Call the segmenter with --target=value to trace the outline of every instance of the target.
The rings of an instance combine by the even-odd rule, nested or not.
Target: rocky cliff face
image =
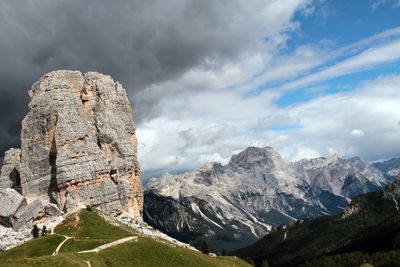
[[[137,219],[142,218],[143,200],[139,165],[137,159],[137,144],[132,111],[126,92],[120,84],[108,76],[92,72],[84,74],[76,71],[56,71],[45,75],[35,84],[29,92],[31,99],[28,113],[22,123],[21,142],[21,149],[12,149],[6,152],[0,178],[0,188],[12,188],[27,199],[29,204],[39,199],[45,206],[54,205],[63,211],[69,211],[80,205],[95,205],[107,213],[125,213]]]
[[[198,170],[178,175],[165,174],[159,179],[151,179],[145,191],[145,210],[144,219],[150,224],[186,242],[205,238],[215,247],[233,248],[242,246],[263,236],[272,226],[295,221],[300,219],[342,212],[347,205],[350,198],[358,194],[377,189],[386,184],[387,180],[380,171],[368,165],[359,158],[342,159],[336,155],[329,158],[320,158],[290,163],[286,163],[278,153],[269,147],[261,148],[251,147],[236,155],[232,156],[230,162],[225,166],[215,163],[208,164]],[[170,210],[166,215],[164,210]]]

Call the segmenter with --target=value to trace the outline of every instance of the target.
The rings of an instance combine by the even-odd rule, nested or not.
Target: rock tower
[[[109,76],[93,72],[83,74],[78,71],[55,71],[45,75],[33,85],[29,93],[31,100],[28,113],[22,122],[21,141],[21,149],[11,149],[6,152],[0,178],[0,186],[4,197],[9,197],[9,188],[13,189],[26,199],[26,203],[20,207],[15,207],[15,213],[21,213],[21,209],[29,208],[30,203],[41,202],[44,208],[57,206],[59,210],[67,212],[80,205],[94,205],[109,214],[125,213],[141,221],[143,208],[143,194],[137,157],[137,144],[132,110],[126,92],[120,83],[116,82]],[[19,218],[8,218],[11,224]],[[2,217],[0,201],[0,219]]]

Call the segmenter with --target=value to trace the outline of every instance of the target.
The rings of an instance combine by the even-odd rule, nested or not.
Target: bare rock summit
[[[37,208],[39,200],[43,207],[36,215],[26,211],[29,216],[23,223],[31,223],[39,218],[32,218],[37,215],[41,217],[48,215],[48,211],[54,212],[55,205],[60,211],[69,212],[82,205],[94,205],[109,214],[125,214],[138,220],[142,220],[143,202],[143,194],[137,157],[137,144],[133,114],[125,89],[109,76],[93,72],[83,74],[78,71],[55,71],[45,75],[33,85],[29,93],[31,100],[28,113],[22,122],[21,141],[21,149],[11,149],[5,153],[4,162],[0,177],[0,186],[4,199],[11,191],[14,199],[16,191],[27,200],[26,210],[33,203]],[[21,225],[14,213],[7,222],[13,221],[12,225]],[[0,202],[0,211],[5,209]],[[25,212],[18,208],[19,215]],[[15,189],[7,192],[7,188]]]

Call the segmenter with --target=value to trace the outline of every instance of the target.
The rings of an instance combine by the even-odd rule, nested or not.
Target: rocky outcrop
[[[49,203],[45,201],[37,199],[28,204],[26,198],[13,189],[9,188],[5,189],[0,189],[0,224],[7,227],[11,227],[16,230],[20,230],[26,226],[30,226],[35,222],[41,222],[41,218],[42,219],[46,217],[56,216],[60,216],[61,212],[58,207],[54,204]]]
[[[20,169],[21,151],[20,149],[13,149],[13,148],[7,151],[6,150],[5,156],[3,161],[3,165],[1,169],[0,178],[0,188],[12,188],[14,189],[21,194],[22,193],[21,184],[21,180],[20,175],[18,170]]]
[[[13,189],[9,188],[5,189],[0,189],[0,224],[1,224],[8,227],[13,226],[14,219],[14,215],[18,212],[26,207],[27,205],[26,199]]]
[[[140,171],[137,159],[137,144],[132,110],[126,92],[120,84],[108,76],[92,72],[84,74],[77,71],[56,71],[45,75],[35,84],[29,92],[31,99],[28,113],[22,122],[21,149],[12,149],[6,152],[0,178],[0,188],[13,188],[26,198],[29,203],[36,203],[32,210],[38,209],[37,199],[44,203],[42,209],[56,206],[61,210],[67,212],[80,205],[94,205],[110,215],[124,213],[141,221],[143,206],[143,196],[140,178]],[[28,218],[33,214],[18,215]]]
[[[393,202],[395,206],[398,213],[400,213],[400,208],[399,204],[400,200],[400,176],[397,176],[392,182],[387,185],[383,191],[384,197],[389,200]]]
[[[343,213],[342,215],[342,219],[345,219],[359,212],[359,206],[356,204],[350,204],[349,206],[345,208]]]

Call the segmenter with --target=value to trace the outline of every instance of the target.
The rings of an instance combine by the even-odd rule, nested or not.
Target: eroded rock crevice
[[[22,195],[22,192],[21,179],[19,171],[15,168],[11,171],[11,172],[9,176],[11,183],[12,183],[11,188],[16,190],[18,193]]]
[[[54,134],[52,141],[49,153],[50,174],[50,183],[48,189],[48,196],[50,200],[50,202],[54,204],[58,204],[59,203],[58,198],[59,191],[57,179],[57,164],[56,166],[57,160],[57,152],[56,139]]]

